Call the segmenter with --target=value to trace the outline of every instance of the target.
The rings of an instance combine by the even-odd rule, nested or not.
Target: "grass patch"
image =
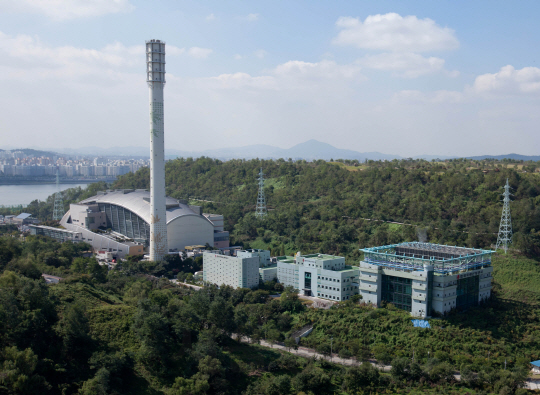
[[[510,250],[507,254],[498,253],[493,255],[492,263],[494,271],[493,272],[494,281],[497,286],[497,290],[501,297],[538,306],[540,306],[540,262],[520,256]]]
[[[281,177],[277,178],[269,178],[265,180],[265,187],[273,186],[275,191],[276,190],[282,189],[285,187],[285,183],[281,180]]]
[[[96,288],[92,285],[85,283],[78,282],[76,283],[60,283],[50,287],[50,292],[58,298],[62,305],[64,305],[75,302],[81,302],[87,309],[91,309],[102,306],[109,305],[122,304],[122,301],[118,297],[104,292]]]
[[[141,346],[136,339],[134,332],[131,330],[132,318],[135,311],[135,307],[124,305],[110,305],[108,306],[102,306],[88,311],[92,336],[109,345],[120,350],[126,350],[135,351]]]

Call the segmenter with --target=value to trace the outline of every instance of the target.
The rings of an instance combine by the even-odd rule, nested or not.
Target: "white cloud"
[[[258,20],[259,18],[259,14],[257,13],[251,13],[246,16],[242,18],[245,19],[245,20],[253,22]]]
[[[207,15],[205,19],[208,21],[212,21],[216,19],[215,15],[212,13],[208,15],[208,17]]]
[[[364,81],[365,79],[360,73],[360,67],[357,65],[338,65],[335,61],[324,60],[318,63],[314,63],[299,61],[291,61],[281,64],[269,71],[267,75],[257,76],[252,76],[246,73],[223,74],[219,76],[210,78],[208,80],[218,84],[212,84],[212,87],[222,89],[238,89],[246,87],[258,89],[275,90],[285,90],[292,91],[297,90],[302,92],[306,90],[323,90],[327,89],[332,90],[341,89],[345,86],[349,85],[351,81]]]
[[[479,94],[494,95],[536,95],[540,94],[540,68],[534,67],[527,67],[517,70],[512,65],[508,65],[501,68],[498,73],[480,75],[476,78],[472,88],[474,92]]]
[[[394,72],[399,76],[407,78],[415,78],[423,75],[442,71],[445,63],[444,59],[433,57],[424,57],[421,55],[413,53],[383,53],[375,55],[368,55],[358,61],[360,64],[367,68]]]
[[[267,51],[263,50],[264,49],[260,49],[255,51],[254,50],[254,54],[257,58],[262,59],[268,54]]]
[[[213,52],[212,49],[196,47],[191,47],[187,52],[189,56],[190,56],[197,59],[205,59]]]
[[[335,24],[341,30],[332,43],[339,45],[348,45],[364,49],[403,52],[422,52],[438,50],[448,50],[458,48],[459,43],[452,29],[439,26],[430,18],[419,19],[415,16],[407,16],[403,17],[396,13],[369,15],[363,22],[359,18],[347,17],[340,17]]]
[[[277,89],[277,80],[272,76],[262,76],[254,77],[246,73],[237,72],[239,73],[227,74],[223,74],[216,77],[212,77],[207,80],[218,83],[211,85],[215,88],[224,89],[239,89],[247,87],[261,89]]]
[[[414,104],[439,103],[443,104],[462,103],[465,99],[463,92],[454,91],[440,90],[432,92],[423,92],[416,90],[404,90],[394,93],[393,100],[405,104]]]
[[[488,100],[474,90],[421,92],[413,90],[394,93],[375,81],[365,80],[362,63],[341,64],[328,59],[315,62],[296,60],[283,63],[261,73],[228,73],[209,78],[182,78],[174,74],[175,67],[184,71],[171,56],[181,56],[188,62],[191,50],[167,45],[169,59],[166,98],[167,126],[167,149],[196,150],[202,140],[208,142],[207,149],[231,146],[231,136],[243,145],[266,144],[289,146],[312,138],[363,152],[380,151],[406,156],[426,153],[463,155],[516,152],[532,155],[539,145],[537,100],[527,95]],[[94,141],[106,141],[111,146],[126,144],[148,146],[148,98],[144,72],[144,45],[129,46],[116,42],[97,49],[50,45],[33,36],[0,34],[0,126],[3,145],[21,146],[28,143],[52,147],[59,141],[70,147],[94,145]],[[507,71],[513,81],[519,81],[520,91],[530,91],[538,70],[534,68]],[[383,67],[382,59],[374,59],[371,66]],[[510,130],[515,134],[511,140],[501,138]],[[402,73],[410,69],[403,67],[389,72]],[[505,73],[498,72],[495,79],[500,81]]]
[[[240,60],[244,57],[243,56],[239,54],[235,54],[234,57],[235,60]]]
[[[107,45],[101,49],[76,48],[72,46],[52,47],[42,42],[39,38],[26,35],[11,36],[0,32],[0,66],[5,70],[9,70],[8,74],[0,73],[0,79],[19,77],[33,80],[54,78],[69,79],[74,79],[90,75],[99,75],[98,81],[113,78],[112,73],[121,72],[129,72],[130,68],[140,66],[144,59],[145,45],[126,46],[118,42]],[[171,45],[167,45],[167,55],[172,56],[183,54],[184,49]]]
[[[315,63],[300,61],[290,61],[277,66],[274,72],[276,75],[306,79],[344,79],[349,79],[359,75],[361,69],[357,64],[348,65],[338,65],[335,61],[327,60],[322,60],[321,62]]]
[[[36,13],[42,14],[52,19],[59,20],[65,20],[79,18],[100,16],[107,14],[133,11],[134,7],[128,0],[3,0],[0,4],[0,10],[8,11]]]

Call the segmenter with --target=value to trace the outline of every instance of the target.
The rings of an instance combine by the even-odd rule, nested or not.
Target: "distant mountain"
[[[13,148],[8,150],[12,152],[16,151],[20,151],[24,153],[25,155],[30,156],[39,157],[43,156],[46,157],[50,157],[56,155],[58,155],[58,153],[50,151],[39,150],[26,148],[16,149],[18,148]],[[1,152],[7,151],[7,149],[0,149],[0,153]]]
[[[298,144],[288,149],[281,148],[267,145],[256,145],[209,150],[194,152],[171,150],[166,150],[167,156],[192,157],[196,157],[205,156],[224,160],[236,158],[251,159],[255,158],[268,159],[288,158],[297,159],[313,160],[322,159],[326,160],[335,159],[356,159],[363,162],[366,159],[379,160],[401,158],[396,155],[389,155],[377,152],[372,152],[362,153],[351,150],[337,148],[329,144],[313,140]]]
[[[337,148],[329,144],[312,139],[287,149],[262,144],[239,147],[232,147],[199,151],[188,151],[173,149],[165,149],[167,158],[186,157],[198,157],[205,156],[222,160],[237,159],[275,159],[284,158],[315,160],[346,159],[363,161],[368,160],[381,160],[404,159],[404,157],[376,152],[359,152],[351,150]],[[58,152],[73,156],[78,155],[118,157],[124,156],[131,157],[149,157],[149,147],[102,147],[92,146],[74,149],[57,149]],[[488,155],[480,156],[470,156],[465,158],[476,160],[489,159],[489,158],[501,160],[505,158],[509,159],[529,161],[540,161],[540,156],[530,156],[514,154],[492,156]],[[430,161],[434,159],[444,160],[459,157],[457,156],[419,155],[413,159],[424,159]],[[34,155],[45,151],[39,151],[24,149],[24,151],[34,151]]]
[[[466,157],[469,159],[477,160],[490,159],[500,160],[505,159],[521,160],[526,161],[540,161],[540,156],[529,156],[517,154],[511,153],[513,154],[503,155],[492,156],[490,155]]]

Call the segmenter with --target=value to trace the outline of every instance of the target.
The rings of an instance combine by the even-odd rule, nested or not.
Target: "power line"
[[[510,207],[510,187],[507,179],[505,187],[504,185],[503,202],[503,207],[497,242],[496,249],[503,248],[506,254],[509,244],[513,243],[512,242],[512,229]]]
[[[64,208],[62,192],[60,190],[59,176],[59,172],[57,168],[56,177],[56,183],[57,191],[55,194],[54,206],[53,215],[53,220],[58,220],[59,222],[62,218],[64,214]]]
[[[266,217],[267,213],[266,203],[264,191],[264,176],[262,168],[261,167],[258,179],[259,188],[258,193],[257,203],[255,216],[260,219],[264,219]]]

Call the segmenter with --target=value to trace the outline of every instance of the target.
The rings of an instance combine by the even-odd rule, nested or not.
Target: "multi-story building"
[[[259,278],[261,282],[265,282],[275,280],[277,279],[277,264],[272,264],[270,255],[270,251],[266,250],[258,249],[251,249],[247,250],[241,250],[236,252],[237,257],[259,257]]]
[[[239,257],[258,257],[259,259],[259,267],[266,267],[270,265],[271,263],[270,255],[270,251],[266,250],[258,249],[249,249],[247,250],[241,250],[236,252],[236,256]]]
[[[68,241],[76,243],[82,241],[82,233],[54,227],[35,225],[29,225],[30,230],[30,234],[35,235],[41,235],[50,237],[62,242]]]
[[[492,251],[419,242],[409,242],[398,244],[361,249],[364,253],[364,260],[360,262],[360,289],[363,300],[379,307],[383,300],[409,312],[415,317],[429,317],[433,312],[444,314],[453,309],[461,310],[478,304],[491,296],[491,278],[492,274],[491,257]]]
[[[203,282],[214,284],[219,286],[224,285],[228,285],[235,288],[249,288],[253,289],[258,287],[259,283],[259,256],[253,256],[241,257],[224,255],[219,251],[205,251],[203,254]]]
[[[358,279],[359,271],[358,267],[346,266],[344,257],[322,254],[313,254],[302,256],[299,252],[294,256],[277,257],[277,277],[279,282],[286,286],[291,286],[298,290],[306,296],[313,296],[334,301],[341,301],[348,300],[354,295],[359,293],[359,288]]]

